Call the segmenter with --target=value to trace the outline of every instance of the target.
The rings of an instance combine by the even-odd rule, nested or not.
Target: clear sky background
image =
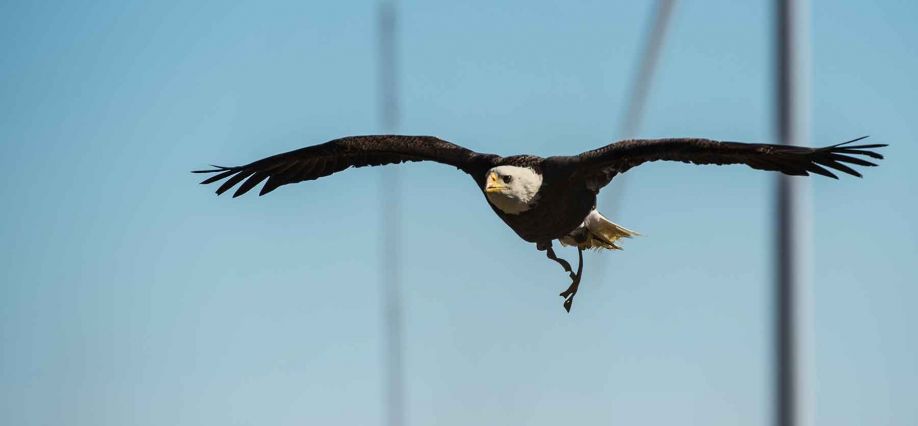
[[[12,425],[73,425],[382,424],[379,170],[361,169],[278,190],[266,197],[218,198],[187,171],[212,163],[233,165],[345,135],[379,132],[375,1],[119,2],[4,2],[0,6],[0,309],[0,423]],[[471,180],[449,167],[435,164],[402,165],[407,415],[410,425],[530,424],[770,424],[770,310],[773,176],[743,167],[705,167],[656,163],[631,170],[613,220],[644,234],[618,253],[588,254],[584,282],[571,314],[564,313],[558,293],[570,282],[561,269],[515,235],[492,212]],[[871,142],[891,144],[881,167],[864,170],[865,178],[813,179],[813,325],[811,381],[818,425],[918,425],[918,347],[914,304],[918,297],[918,175],[912,161],[918,154],[918,3],[908,0],[812,1],[812,142],[823,146],[869,133]],[[400,8],[402,132],[436,135],[480,151],[550,155],[580,152],[614,141],[652,2],[618,1],[404,1]],[[679,1],[640,137],[695,136],[754,142],[772,142],[771,1]]]

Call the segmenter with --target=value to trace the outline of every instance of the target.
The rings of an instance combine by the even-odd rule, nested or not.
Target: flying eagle
[[[283,185],[317,179],[353,167],[375,166],[417,161],[433,161],[453,166],[471,176],[496,214],[525,241],[535,243],[538,251],[546,251],[547,257],[559,263],[570,276],[572,283],[561,295],[564,299],[563,306],[568,312],[581,281],[584,249],[621,249],[617,241],[637,234],[608,220],[595,209],[598,192],[617,175],[646,162],[661,160],[698,164],[744,164],[755,169],[781,172],[785,174],[806,176],[812,173],[838,179],[830,169],[860,177],[860,173],[848,165],[877,166],[863,157],[882,159],[882,155],[873,150],[887,144],[852,145],[865,137],[822,148],[729,142],[692,138],[678,138],[647,140],[625,140],[573,156],[554,156],[545,158],[529,155],[501,156],[476,152],[432,136],[370,135],[346,137],[265,158],[242,166],[198,170],[193,173],[215,173],[201,183],[208,184],[226,179],[215,192],[219,195],[241,183],[232,196],[238,197],[265,181],[258,195],[264,195]],[[553,240],[578,248],[578,266],[575,273],[567,261],[557,257],[552,248]]]

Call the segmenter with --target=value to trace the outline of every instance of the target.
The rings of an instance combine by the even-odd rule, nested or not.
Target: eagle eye
[[[512,180],[512,177],[508,175],[504,176],[502,176],[502,179],[505,184],[509,184]]]

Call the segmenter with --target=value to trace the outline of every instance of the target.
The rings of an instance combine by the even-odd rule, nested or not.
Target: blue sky
[[[260,424],[382,424],[379,170],[360,169],[276,191],[267,197],[217,198],[187,171],[212,163],[233,165],[344,135],[380,132],[376,78],[376,2],[100,2],[6,2],[0,5],[0,197],[0,421],[5,424],[143,425]],[[565,314],[557,293],[568,285],[559,268],[505,227],[466,177],[445,166],[418,163],[402,167],[407,413],[410,424],[769,424],[771,221],[774,176],[741,167],[718,168],[654,163],[629,172],[613,220],[645,235],[627,242],[625,252],[587,255],[584,282],[571,315]],[[907,160],[918,155],[918,50],[918,11],[913,1],[812,1],[811,141],[826,145],[870,133],[874,142],[890,143],[882,167],[866,170],[865,178],[813,179],[812,383],[817,425],[917,424],[918,348],[914,335],[918,250],[918,174]],[[423,2],[401,1],[402,132],[433,134],[480,151],[550,155],[584,151],[614,140],[651,2]],[[640,137],[697,136],[753,142],[772,142],[770,1],[678,2]]]

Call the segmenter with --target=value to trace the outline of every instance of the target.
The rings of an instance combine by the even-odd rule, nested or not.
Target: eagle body
[[[528,242],[544,246],[569,234],[581,224],[587,216],[596,206],[596,192],[590,190],[585,183],[572,179],[574,170],[569,167],[565,167],[566,163],[559,157],[542,158],[533,156],[516,156],[506,158],[499,162],[496,166],[512,166],[531,169],[542,176],[542,184],[530,209],[517,214],[506,213],[489,200],[489,204],[494,211],[519,237]],[[486,175],[478,179],[483,193],[486,189]]]
[[[781,145],[728,142],[697,138],[646,139],[620,141],[573,156],[540,157],[531,155],[502,156],[476,152],[433,136],[370,135],[346,137],[272,156],[242,166],[230,167],[216,166],[212,169],[193,171],[210,174],[201,184],[222,183],[215,191],[218,195],[236,187],[233,197],[243,195],[264,181],[258,195],[264,195],[283,185],[316,179],[353,167],[377,166],[419,161],[432,161],[452,166],[472,177],[494,211],[517,235],[560,264],[570,275],[573,283],[560,295],[565,298],[564,306],[568,311],[579,286],[582,270],[582,250],[590,248],[621,249],[615,241],[637,234],[608,220],[595,210],[597,195],[615,176],[641,164],[654,161],[673,161],[701,165],[743,164],[751,168],[799,176],[815,174],[837,179],[836,172],[862,177],[852,166],[877,166],[864,158],[883,159],[882,155],[874,150],[886,144],[852,144],[864,138],[818,148]],[[576,273],[569,263],[555,255],[551,245],[556,239],[563,245],[577,246],[580,261]]]

